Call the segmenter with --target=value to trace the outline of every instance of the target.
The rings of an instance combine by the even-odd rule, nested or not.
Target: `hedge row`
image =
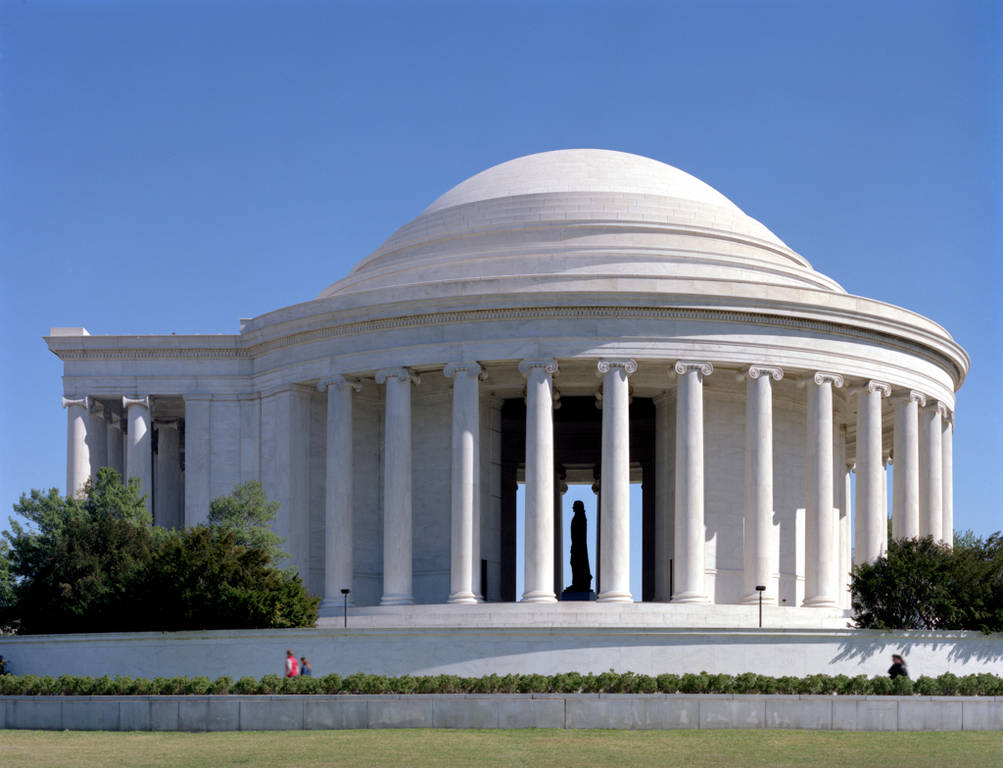
[[[1003,696],[1003,677],[987,674],[960,676],[948,673],[935,678],[921,677],[914,681],[906,678],[812,675],[805,677],[771,677],[748,673],[733,675],[700,673],[696,674],[650,676],[641,674],[608,672],[596,675],[573,673],[551,675],[492,675],[476,678],[466,678],[450,675],[390,677],[358,673],[344,677],[334,674],[323,677],[284,678],[277,675],[266,675],[259,680],[246,676],[234,682],[229,676],[212,680],[207,677],[133,678],[15,675],[0,676],[0,695],[185,695],[360,694],[558,693],[809,694],[876,695],[961,695]]]

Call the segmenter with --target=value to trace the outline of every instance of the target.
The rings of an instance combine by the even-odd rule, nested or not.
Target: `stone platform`
[[[644,603],[599,603],[592,601],[566,601],[555,603],[482,603],[475,605],[431,604],[403,606],[348,606],[348,626],[353,629],[426,628],[462,628],[493,629],[550,627],[558,629],[607,628],[759,628],[759,605]],[[851,612],[843,609],[777,607],[763,605],[763,627],[773,629],[846,629],[851,626]],[[343,611],[340,607],[330,609],[318,622],[318,627],[344,627]]]

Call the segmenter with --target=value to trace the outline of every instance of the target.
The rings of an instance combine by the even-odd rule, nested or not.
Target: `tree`
[[[319,599],[308,594],[299,576],[291,571],[280,571],[271,566],[269,553],[261,546],[241,544],[233,530],[221,527],[200,526],[190,529],[174,532],[165,541],[148,570],[143,586],[146,596],[140,603],[151,608],[144,621],[146,629],[164,631],[233,628],[270,628],[313,626],[316,622]]]
[[[266,542],[277,549],[282,540],[262,535],[256,526],[274,516],[274,506],[253,488],[238,499],[237,525],[202,526],[186,531],[167,531],[153,526],[137,481],[124,485],[116,471],[102,467],[93,483],[88,482],[80,498],[60,497],[56,488],[44,494],[36,490],[22,496],[13,509],[31,525],[28,529],[13,519],[0,552],[0,625],[26,634],[52,633],[311,626],[316,622],[318,599],[309,596],[297,574],[275,569]],[[9,577],[4,578],[4,564],[9,562]],[[10,584],[10,594],[5,597],[4,584]],[[223,504],[223,512],[228,514],[231,505]]]
[[[853,569],[851,580],[852,605],[856,622],[859,627],[885,629],[975,629],[985,631],[1003,631],[1003,540],[998,532],[983,540],[976,537],[957,537],[954,549],[934,541],[932,537],[890,542],[886,555],[872,563],[859,565]]]
[[[102,468],[93,482],[87,481],[82,499],[60,496],[55,488],[44,494],[36,490],[22,497],[13,509],[38,530],[25,529],[18,521],[11,519],[11,531],[4,534],[9,544],[9,560],[13,584],[11,600],[0,609],[0,624],[14,626],[24,633],[50,633],[111,631],[128,628],[129,616],[123,605],[154,553],[155,537],[137,480],[123,486],[120,476],[111,468]]]
[[[279,502],[269,502],[260,481],[252,480],[235,487],[232,494],[215,498],[211,501],[208,520],[210,526],[233,531],[237,543],[253,547],[260,547],[268,553],[271,563],[276,566],[290,556],[282,549],[283,539],[273,531],[271,526],[280,507]]]

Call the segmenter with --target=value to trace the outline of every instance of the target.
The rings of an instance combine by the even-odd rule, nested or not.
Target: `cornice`
[[[112,346],[108,342],[120,341],[123,337],[98,337],[74,338],[72,347],[61,345],[61,339],[46,337],[50,350],[64,361],[104,360],[251,360],[279,349],[365,334],[457,324],[560,320],[584,320],[607,319],[672,321],[677,320],[731,323],[799,331],[809,334],[822,334],[875,343],[911,354],[952,371],[960,384],[967,372],[968,357],[953,340],[945,339],[941,343],[954,347],[953,355],[926,344],[886,331],[869,329],[848,323],[804,317],[772,311],[677,307],[569,305],[565,306],[464,309],[408,314],[328,324],[323,327],[294,331],[244,345],[244,339],[236,336],[234,346],[193,347],[191,338],[185,337],[185,346],[170,347]],[[165,337],[150,337],[159,344]],[[209,335],[206,345],[216,341]]]

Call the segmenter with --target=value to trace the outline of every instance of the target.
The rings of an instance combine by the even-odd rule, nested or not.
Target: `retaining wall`
[[[269,673],[282,674],[286,648],[311,659],[315,676],[364,672],[391,676],[445,674],[475,676],[512,674],[599,673],[611,670],[652,675],[700,672],[738,674],[749,672],[772,676],[821,674],[884,675],[895,652],[906,657],[913,680],[922,675],[1000,673],[1003,668],[1003,632],[988,636],[977,632],[920,632],[813,629],[736,629],[648,627],[541,627],[497,628],[444,627],[360,628],[322,627],[310,629],[13,636],[0,637],[0,654],[10,660],[8,671],[15,674],[153,677],[158,676],[259,677]]]
[[[870,731],[924,731],[1003,730],[1003,697],[829,696],[612,694],[491,694],[487,695],[263,696],[0,697],[0,725],[7,729],[133,731],[217,731],[398,728],[709,729],[720,728]]]

